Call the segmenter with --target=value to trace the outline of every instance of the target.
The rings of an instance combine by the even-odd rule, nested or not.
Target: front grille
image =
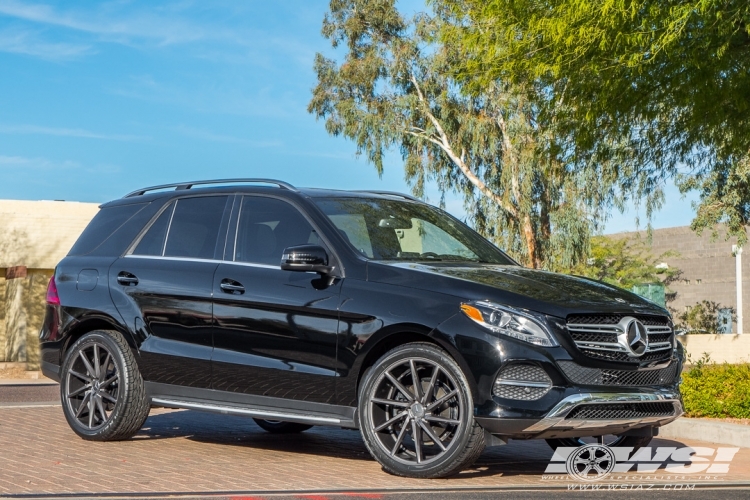
[[[570,315],[567,319],[567,323],[588,324],[616,325],[625,316],[633,317],[637,319],[647,326],[669,326],[669,321],[667,317],[661,316],[642,315],[634,314],[589,314],[585,315]]]
[[[574,362],[568,361],[559,361],[558,365],[569,380],[576,385],[607,386],[639,386],[670,385],[674,383],[677,376],[677,363],[673,363],[667,368],[646,370],[621,370],[601,369],[584,367]]]
[[[599,420],[622,419],[632,419],[654,417],[667,417],[675,415],[675,409],[673,404],[669,402],[645,402],[641,403],[616,403],[594,404],[583,404],[576,407],[566,416],[566,420]]]
[[[631,362],[647,362],[665,360],[670,357],[670,351],[656,352],[648,352],[638,358],[630,357],[627,353],[623,352],[602,351],[585,349],[580,350],[589,357],[610,361]]]
[[[539,366],[528,364],[515,364],[507,366],[501,370],[495,382],[493,389],[493,395],[502,398],[518,400],[536,400],[548,393],[552,386],[552,381],[544,370]]]
[[[671,355],[674,335],[668,318],[660,316],[613,314],[594,314],[590,315],[572,315],[567,317],[567,328],[578,349],[584,354],[592,358],[609,361],[632,362],[650,362],[668,359]],[[631,356],[627,349],[618,343],[618,334],[623,333],[623,326],[619,323],[626,316],[638,319],[646,328],[649,346],[647,351],[640,357]]]

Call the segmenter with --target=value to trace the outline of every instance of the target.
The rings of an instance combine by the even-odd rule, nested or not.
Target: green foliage
[[[592,238],[590,255],[588,259],[569,269],[569,273],[588,277],[609,283],[630,290],[634,285],[661,282],[667,285],[677,279],[681,273],[679,269],[671,267],[665,269],[657,267],[665,258],[677,256],[675,252],[668,252],[655,257],[648,252],[645,242],[638,240],[600,236]]]
[[[750,418],[750,364],[740,364],[736,365],[724,364],[719,365],[711,364],[709,359],[705,357],[693,366],[691,370],[683,372],[681,389],[686,416],[696,418]]]
[[[358,150],[382,173],[384,156],[389,149],[398,149],[403,157],[406,178],[416,196],[423,196],[426,183],[435,182],[443,194],[450,191],[462,195],[468,214],[477,230],[529,266],[559,269],[574,265],[587,255],[590,235],[599,228],[611,207],[622,207],[626,197],[643,186],[642,158],[634,156],[631,141],[601,135],[583,147],[575,141],[575,130],[567,117],[576,114],[544,81],[492,81],[473,94],[466,93],[462,82],[454,77],[463,63],[463,55],[437,37],[455,19],[442,9],[433,15],[422,13],[408,20],[397,11],[394,0],[332,0],[321,31],[334,48],[344,49],[341,62],[318,54],[314,63],[318,80],[308,110],[325,121],[327,132],[354,140]]]
[[[704,300],[697,303],[689,308],[677,317],[675,328],[684,330],[690,334],[719,334],[718,311],[724,307],[713,301]],[[736,321],[735,309],[730,307],[732,320]]]
[[[477,92],[493,81],[542,81],[571,108],[570,123],[576,125],[575,144],[584,147],[602,135],[629,139],[643,157],[648,176],[647,189],[658,185],[664,178],[681,174],[682,190],[699,189],[701,199],[693,226],[697,229],[712,227],[718,222],[727,222],[732,235],[744,242],[748,213],[748,157],[750,142],[750,3],[745,0],[562,0],[548,3],[534,0],[432,0],[436,7],[454,19],[442,26],[441,39],[462,54],[465,62],[455,70],[463,82]]]

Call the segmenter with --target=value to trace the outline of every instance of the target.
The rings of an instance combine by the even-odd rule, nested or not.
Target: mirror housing
[[[280,266],[282,270],[302,272],[314,272],[323,275],[330,274],[333,268],[328,265],[328,256],[325,249],[318,245],[307,244],[289,247],[284,250],[281,260]]]

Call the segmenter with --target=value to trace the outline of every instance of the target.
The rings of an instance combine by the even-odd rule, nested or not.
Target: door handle
[[[235,294],[244,294],[246,288],[242,284],[236,281],[229,279],[223,279],[220,284],[220,288],[226,293]]]
[[[117,279],[118,283],[124,286],[136,286],[139,282],[138,278],[134,275],[130,273],[122,271],[118,274]]]

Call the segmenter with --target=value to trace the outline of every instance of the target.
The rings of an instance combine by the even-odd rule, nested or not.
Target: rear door
[[[226,242],[226,230],[234,196],[219,195],[183,197],[172,201],[158,214],[128,254],[116,261],[110,269],[110,290],[118,309],[141,343],[139,365],[145,379],[150,382],[207,388],[211,385],[212,320],[212,281]]]

